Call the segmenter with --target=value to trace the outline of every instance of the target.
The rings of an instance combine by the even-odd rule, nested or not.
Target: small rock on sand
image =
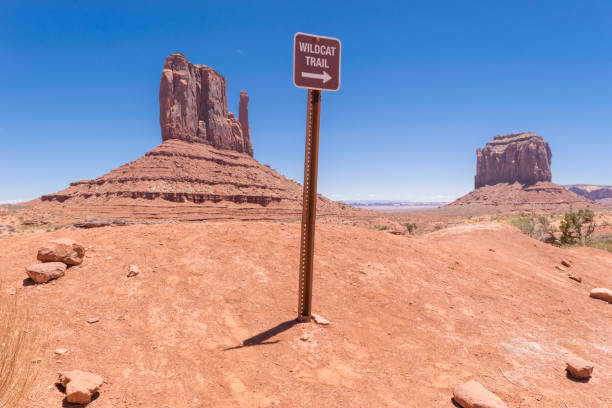
[[[567,270],[561,266],[557,265],[555,265],[555,269],[556,269],[562,272],[566,272]]]
[[[453,393],[453,398],[462,408],[509,408],[502,400],[479,383],[473,380],[471,380],[454,388]]]
[[[55,354],[59,355],[63,355],[67,353],[68,351],[67,349],[63,348],[59,348],[55,350]]]
[[[568,275],[570,279],[574,280],[580,283],[581,281],[582,283],[582,278],[580,276],[576,276],[570,273],[569,275]]]
[[[68,403],[85,404],[90,402],[93,395],[103,383],[103,378],[98,375],[78,370],[59,372],[59,382],[66,388],[66,399]]]
[[[561,260],[561,264],[564,266],[569,268],[571,265],[571,263],[567,260],[563,259],[565,260]]]
[[[330,321],[325,318],[322,316],[316,314],[312,314],[312,319],[313,317],[314,322],[320,325],[325,325],[325,326],[330,324]]]
[[[45,283],[52,279],[55,279],[63,276],[66,270],[66,264],[59,262],[50,262],[46,263],[42,263],[33,265],[26,268],[26,273],[34,282],[39,283]]]
[[[98,317],[91,317],[87,319],[87,323],[91,324],[99,322],[100,318]]]
[[[572,377],[579,379],[586,379],[592,376],[594,364],[579,357],[575,356],[569,356],[566,361],[566,369]]]
[[[82,263],[85,252],[85,248],[80,244],[73,240],[69,239],[60,239],[52,241],[38,250],[37,259],[44,262],[62,262],[68,265],[78,265]]]
[[[612,290],[605,288],[594,288],[596,289],[592,289],[590,293],[590,297],[597,299],[603,300],[609,302],[607,303],[612,303]]]
[[[127,277],[133,277],[138,275],[139,273],[139,267],[136,265],[130,265],[129,270],[127,274]]]

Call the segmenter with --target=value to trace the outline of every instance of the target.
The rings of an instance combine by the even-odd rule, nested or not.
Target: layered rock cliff
[[[248,154],[252,156],[253,152],[248,125],[248,117],[240,121],[228,110],[225,78],[212,68],[204,65],[191,64],[183,54],[175,53],[167,57],[164,66],[161,77],[159,93],[160,113],[160,124],[163,141],[175,139],[191,142],[208,144],[219,149],[225,149]],[[248,98],[245,92],[241,94],[241,110],[247,111]]]
[[[496,136],[482,149],[477,149],[477,167],[475,179],[475,188],[502,183],[511,183],[518,182],[524,185],[532,185],[540,181],[551,182],[551,172],[550,167],[552,154],[549,145],[539,136],[528,132]]]
[[[302,186],[254,159],[248,123],[248,95],[244,91],[240,93],[239,121],[227,110],[226,80],[209,66],[191,64],[182,54],[172,54],[166,58],[160,85],[160,120],[162,144],[146,153],[141,157],[98,178],[73,182],[65,190],[43,196],[32,204],[58,206],[70,213],[109,219],[192,220],[236,218],[241,219],[284,219],[300,216],[302,208]],[[319,196],[317,207],[320,215],[348,214],[356,211],[347,206]]]
[[[579,184],[575,185],[568,185],[564,187],[573,192],[596,202],[605,205],[612,205],[612,186],[587,185],[585,184]]]

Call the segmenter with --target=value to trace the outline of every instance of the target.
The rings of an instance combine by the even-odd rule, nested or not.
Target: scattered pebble
[[[137,276],[139,273],[139,267],[136,265],[130,265],[127,275],[128,278],[131,277]]]
[[[569,268],[571,265],[571,264],[567,259],[566,261],[565,259],[561,261],[561,264],[564,266]]]
[[[580,276],[576,276],[570,273],[569,275],[568,275],[570,279],[574,280],[580,283],[581,281],[582,283],[582,278]]]
[[[556,269],[562,272],[566,272],[567,270],[564,268],[558,265],[555,265],[555,269]]]
[[[63,355],[67,353],[68,351],[67,349],[63,348],[59,348],[55,350],[55,354],[59,355]]]
[[[592,289],[590,293],[590,297],[597,299],[603,300],[609,302],[607,303],[612,303],[612,290],[605,288],[594,288],[596,289]]]
[[[471,380],[454,388],[453,393],[453,400],[463,408],[508,408],[506,404],[496,395],[489,391],[479,383],[473,380]]]
[[[566,369],[572,377],[579,379],[586,379],[591,377],[593,371],[594,365],[593,363],[576,356],[569,356],[566,361]]]
[[[312,314],[312,319],[313,317],[314,322],[320,325],[325,325],[325,326],[330,324],[330,321],[325,318],[322,316],[316,314]]]
[[[303,333],[300,338],[300,340],[305,341],[310,341],[312,339],[312,335],[308,333]]]
[[[91,317],[87,319],[87,323],[91,324],[96,323],[100,321],[100,318],[98,317]]]
[[[106,260],[112,260],[112,256],[108,256],[107,255]]]

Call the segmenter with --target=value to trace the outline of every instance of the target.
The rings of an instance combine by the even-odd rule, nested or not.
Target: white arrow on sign
[[[319,74],[313,73],[302,72],[302,77],[318,79],[320,79],[325,83],[331,79],[332,77],[325,71],[323,71],[323,74]]]

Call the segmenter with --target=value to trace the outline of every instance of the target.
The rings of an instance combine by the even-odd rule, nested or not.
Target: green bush
[[[413,223],[407,222],[403,224],[406,229],[410,235],[412,235],[416,232],[417,228],[417,227],[416,223]]]
[[[569,245],[579,244],[583,246],[585,245],[587,240],[589,240],[595,229],[594,212],[589,209],[584,210],[580,210],[577,212],[570,212],[565,214],[563,219],[560,224],[560,229],[562,234],[560,240],[562,244]]]
[[[521,212],[518,217],[510,220],[511,225],[519,229],[524,233],[533,238],[543,241],[549,241],[552,236],[554,238],[553,230],[550,224],[550,219],[545,215],[540,215],[533,213],[527,213]]]

